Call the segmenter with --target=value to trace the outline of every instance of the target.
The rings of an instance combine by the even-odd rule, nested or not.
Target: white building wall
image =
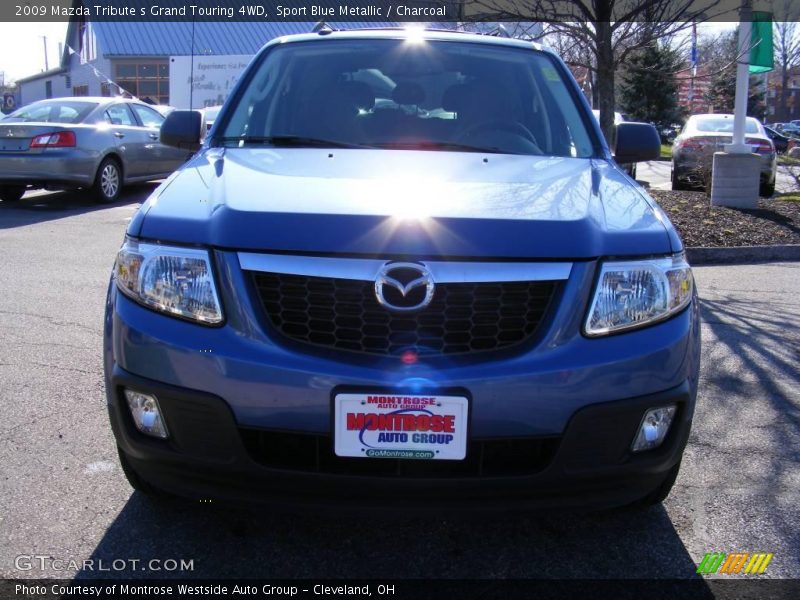
[[[35,79],[30,81],[18,83],[18,98],[19,106],[23,106],[39,100],[47,98],[46,89],[46,82],[51,82],[52,88],[52,97],[59,97],[69,95],[65,83],[66,80],[63,73]]]
[[[90,96],[101,96],[101,84],[105,81],[104,77],[106,78],[113,79],[112,68],[110,60],[100,57],[90,63],[84,64],[80,64],[80,57],[74,54],[70,58],[70,69],[71,83],[72,87],[84,85],[88,85]],[[92,67],[94,67],[101,75],[96,74]],[[117,89],[112,86],[112,94]],[[73,94],[71,89],[69,95]]]
[[[84,85],[88,85],[88,96],[101,96],[101,84],[106,80],[102,77],[113,79],[110,60],[102,56],[102,49],[92,46],[92,50],[96,59],[81,65],[81,57],[77,52],[70,55],[66,71],[45,77],[40,77],[30,81],[18,83],[18,98],[21,106],[46,98],[46,82],[50,81],[52,85],[52,98],[74,96],[73,87]],[[72,47],[77,48],[76,39],[67,43]],[[99,76],[94,72],[95,68],[101,75]],[[112,86],[112,94],[117,90]]]

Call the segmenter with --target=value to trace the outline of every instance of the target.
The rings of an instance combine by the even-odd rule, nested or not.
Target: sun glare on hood
[[[455,204],[457,199],[448,194],[447,188],[441,179],[430,177],[415,177],[413,178],[393,178],[382,183],[382,212],[391,216],[399,221],[429,221],[430,217],[438,212],[447,212],[447,208]]]
[[[420,44],[424,42],[425,31],[423,27],[419,26],[412,25],[405,28],[406,42],[412,44]]]

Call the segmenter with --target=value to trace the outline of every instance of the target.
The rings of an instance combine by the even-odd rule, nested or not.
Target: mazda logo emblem
[[[389,310],[404,312],[419,310],[428,306],[433,299],[435,286],[431,273],[425,266],[413,263],[392,262],[383,266],[376,277],[375,286],[375,292],[378,303]]]

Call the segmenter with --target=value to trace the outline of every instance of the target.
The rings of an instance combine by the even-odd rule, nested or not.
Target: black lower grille
[[[361,476],[401,478],[492,477],[530,475],[543,470],[552,460],[558,444],[558,438],[514,438],[491,440],[476,440],[469,442],[466,459],[459,461],[407,460],[372,458],[347,458],[334,455],[332,439],[328,436],[311,434],[276,432],[251,429],[239,429],[246,449],[253,460],[267,467],[294,471]]]
[[[272,326],[286,337],[299,342],[342,350],[381,355],[396,355],[408,350],[427,355],[447,355],[498,350],[524,342],[536,332],[556,289],[557,282],[545,281],[437,284],[432,301],[427,307],[412,313],[392,312],[377,303],[373,282],[366,281],[254,272],[253,278],[260,301]]]

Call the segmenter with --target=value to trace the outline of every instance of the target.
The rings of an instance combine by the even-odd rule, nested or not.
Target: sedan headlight
[[[222,314],[208,252],[202,249],[175,247],[157,244],[141,243],[127,238],[118,254],[115,266],[115,276],[118,289],[132,299],[158,311],[211,325],[222,323]]]
[[[663,320],[680,311],[688,305],[692,298],[694,281],[691,270],[683,254],[658,259],[624,262],[606,262],[602,264],[597,284],[585,324],[585,335],[594,337],[645,326]]]

